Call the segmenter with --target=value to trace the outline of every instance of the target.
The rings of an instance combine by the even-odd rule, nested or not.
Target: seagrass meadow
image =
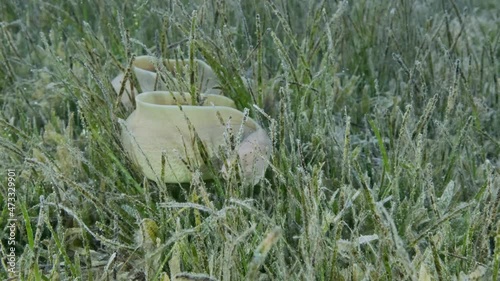
[[[496,0],[418,0],[303,1],[299,0],[119,0],[3,0],[0,4],[0,196],[1,279],[26,280],[500,280],[500,2]],[[266,130],[273,144],[265,177],[255,186],[242,185],[236,167],[229,175],[211,168],[213,179],[204,181],[195,166],[191,183],[165,184],[148,180],[122,149],[119,119],[126,119],[134,109],[124,107],[110,82],[118,73],[129,70],[134,58],[141,55],[204,61],[213,69],[221,83],[221,91]]]

